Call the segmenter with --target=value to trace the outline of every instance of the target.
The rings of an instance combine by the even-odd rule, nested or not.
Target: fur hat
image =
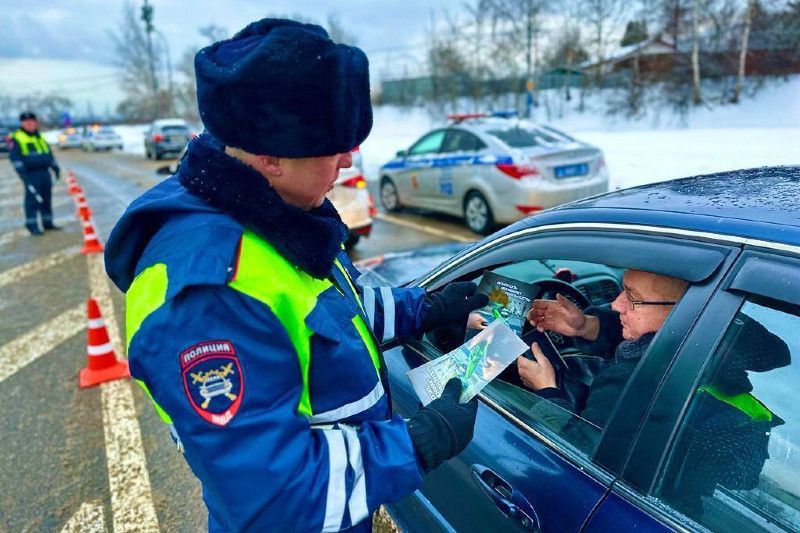
[[[255,154],[291,158],[322,156],[348,152],[363,142],[372,128],[372,114],[369,86],[368,59],[359,48],[334,43],[320,26],[281,19],[268,18],[250,24],[230,39],[215,43],[199,51],[195,58],[198,103],[201,118],[207,130],[226,145]]]

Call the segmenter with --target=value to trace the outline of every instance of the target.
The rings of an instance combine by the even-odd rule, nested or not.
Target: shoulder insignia
[[[219,426],[225,426],[233,419],[241,405],[244,388],[244,380],[240,364],[233,344],[227,340],[211,340],[196,344],[180,352],[180,361],[183,383],[186,394],[194,410],[206,421]]]

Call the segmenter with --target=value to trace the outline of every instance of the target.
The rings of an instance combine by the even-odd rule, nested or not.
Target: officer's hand
[[[451,325],[460,327],[460,329],[465,330],[468,316],[470,312],[484,306],[488,303],[488,297],[481,293],[476,294],[477,284],[470,282],[455,282],[446,286],[442,291],[427,295],[426,301],[429,305],[428,310],[422,321],[423,332],[444,326]]]
[[[458,403],[462,388],[461,381],[457,378],[452,378],[446,385],[441,396],[422,409],[408,421],[408,430],[414,447],[423,469],[426,473],[435,469],[443,462],[459,454],[469,443],[472,438],[477,410],[477,398],[463,404]]]
[[[57,182],[60,178],[60,168],[56,167],[55,169],[54,167],[55,179]]]

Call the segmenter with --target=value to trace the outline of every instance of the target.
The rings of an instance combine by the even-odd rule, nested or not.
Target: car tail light
[[[357,146],[350,151],[354,153],[359,151],[360,150],[360,146]]]
[[[538,176],[540,173],[538,168],[534,166],[529,166],[504,163],[497,163],[496,166],[500,171],[513,178],[518,180],[524,178]]]
[[[534,212],[540,211],[544,208],[541,206],[535,206],[515,205],[516,209],[526,215],[528,215]]]
[[[368,194],[369,216],[372,218],[376,217],[378,213],[377,209],[375,206],[374,199],[371,193]]]
[[[359,174],[342,182],[341,185],[347,187],[351,187],[361,189],[367,188],[367,183],[363,176]]]
[[[164,140],[164,136],[161,134],[154,134],[152,138],[153,141],[156,142],[160,142]]]

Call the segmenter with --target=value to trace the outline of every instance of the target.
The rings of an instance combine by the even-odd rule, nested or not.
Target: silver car
[[[84,151],[95,151],[119,149],[123,150],[123,139],[111,127],[101,126],[89,130],[83,140],[82,147]]]
[[[523,120],[478,114],[451,115],[449,124],[426,134],[408,149],[398,152],[397,157],[380,168],[380,200],[386,210],[395,211],[404,206],[417,207],[464,217],[468,227],[476,233],[488,234],[497,223],[509,223],[528,215],[559,204],[608,191],[608,176],[603,155],[598,148],[582,142],[552,127],[534,124]]]

